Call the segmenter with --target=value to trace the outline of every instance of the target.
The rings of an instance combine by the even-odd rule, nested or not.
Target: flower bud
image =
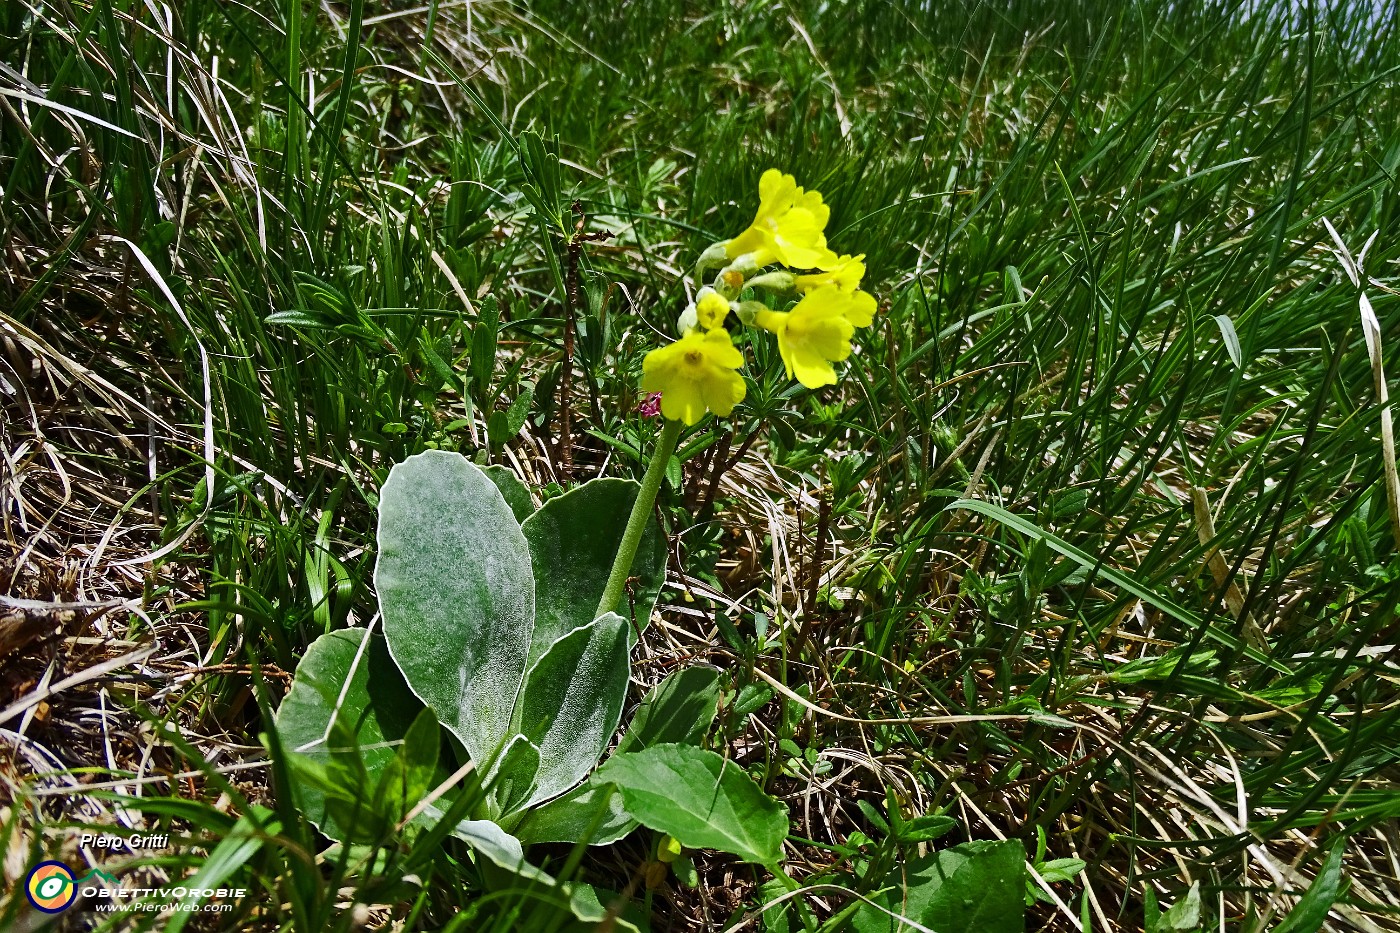
[[[789,272],[778,270],[759,275],[748,281],[750,287],[762,289],[772,292],[791,292],[796,286],[796,276]]]
[[[725,240],[714,244],[709,247],[701,254],[696,263],[695,268],[696,275],[703,277],[704,272],[709,269],[724,265],[728,259],[726,248],[729,241]]]
[[[755,274],[760,267],[758,262],[759,254],[755,252],[749,252],[737,257],[724,268],[721,277],[733,271],[746,278]]]
[[[755,301],[746,301],[738,304],[735,310],[740,321],[747,327],[752,327],[756,326],[760,314],[769,310],[763,302]]]
[[[706,286],[698,292],[693,306],[700,326],[707,330],[723,326],[724,321],[730,310],[730,302],[724,295],[712,288]]]
[[[657,857],[658,861],[665,863],[672,863],[682,854],[683,848],[680,841],[669,835],[663,835],[659,841]]]

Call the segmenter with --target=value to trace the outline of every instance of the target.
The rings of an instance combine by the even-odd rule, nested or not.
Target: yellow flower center
[[[814,324],[819,326],[821,322],[802,315],[789,315],[786,325],[786,331],[790,340],[796,343],[802,343],[811,335],[814,329]]]

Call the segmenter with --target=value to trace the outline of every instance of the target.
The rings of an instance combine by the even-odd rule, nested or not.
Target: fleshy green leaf
[[[395,744],[406,736],[423,706],[406,685],[381,636],[367,637],[365,629],[348,629],[322,635],[311,644],[296,671],[293,686],[277,712],[275,724],[283,748],[304,755],[324,767],[333,758],[328,734],[333,717],[352,731],[367,775],[376,782],[397,756]],[[325,794],[311,782],[302,782],[296,790],[301,811],[330,838],[345,839],[344,833],[327,814]]]
[[[764,933],[796,933],[800,931],[816,929],[816,922],[805,897],[791,897],[794,885],[791,881],[780,876],[761,885],[757,891],[758,899],[764,906],[762,916]],[[845,929],[833,924],[832,929]]]
[[[530,492],[512,470],[500,465],[490,465],[481,467],[483,473],[495,484],[518,521],[522,523],[536,510]]]
[[[611,930],[615,933],[640,933],[644,929],[650,929],[634,903],[614,892],[603,890],[582,882],[575,881],[561,886],[569,893],[569,906],[575,920],[560,929],[560,933],[595,933],[600,929]],[[621,914],[613,913],[620,908]]]
[[[852,928],[858,933],[910,933],[912,927],[898,919],[902,916],[938,933],[1021,933],[1024,929],[1024,850],[1016,841],[982,841],[961,844],[912,861],[890,873],[884,884],[888,889],[871,898],[878,906],[863,904],[852,917]]]
[[[613,783],[622,795],[627,810],[642,824],[676,838],[687,848],[707,848],[727,852],[755,864],[776,865],[788,830],[788,815],[782,803],[764,793],[742,768],[714,753],[688,745],[663,744],[612,757],[595,775],[594,784]]]
[[[528,416],[534,393],[535,387],[533,383],[526,382],[521,384],[521,389],[520,393],[508,408],[506,415],[506,428],[508,439],[517,436],[521,431]]]
[[[618,754],[638,748],[667,743],[697,744],[712,723],[716,714],[720,690],[718,669],[697,665],[673,673],[661,681],[642,701],[617,749]]]
[[[546,650],[527,675],[517,710],[516,729],[539,747],[540,759],[536,790],[529,799],[531,803],[549,799],[575,786],[591,771],[607,747],[617,728],[629,678],[628,623],[615,613],[609,613],[564,635]]]
[[[548,501],[523,522],[522,528],[529,545],[535,581],[535,632],[530,656],[532,662],[557,639],[592,620],[603,592],[639,487],[634,481],[613,478],[595,479]],[[640,542],[630,575],[637,577],[635,619],[638,629],[645,629],[665,578],[666,544],[654,519],[650,520]],[[625,600],[618,610],[626,618],[630,614]]]
[[[621,795],[610,785],[599,785],[590,781],[570,792],[529,811],[514,832],[525,845],[550,842],[567,843],[586,842],[591,845],[608,845],[624,837],[639,825],[625,810]]]
[[[1053,860],[1036,866],[1037,872],[1046,883],[1055,883],[1069,880],[1073,878],[1085,869],[1086,863],[1082,860],[1075,858],[1064,858]]]
[[[425,363],[442,382],[452,390],[464,394],[464,384],[461,378],[441,356],[430,340],[420,339],[418,344]]]
[[[393,468],[381,492],[379,507],[379,554],[375,577],[389,648],[413,691],[436,711],[443,724],[460,738],[473,761],[487,762],[506,739],[530,644],[534,606],[529,550],[517,521],[495,484],[478,468],[456,453],[430,450],[411,457]]]
[[[536,778],[540,763],[540,749],[524,736],[516,734],[511,739],[483,782],[496,814],[508,813],[526,802],[536,788]]]
[[[473,392],[479,405],[487,398],[493,375],[499,336],[499,308],[495,295],[487,295],[480,305],[478,321],[473,329],[473,343],[470,366]]]

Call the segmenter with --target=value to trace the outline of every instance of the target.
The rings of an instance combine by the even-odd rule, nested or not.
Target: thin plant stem
[[[668,463],[676,448],[681,430],[681,422],[674,420],[666,420],[657,445],[642,481],[642,485],[632,509],[602,597],[594,614],[595,618],[614,610],[619,603],[632,567],[640,540],[651,512]]]

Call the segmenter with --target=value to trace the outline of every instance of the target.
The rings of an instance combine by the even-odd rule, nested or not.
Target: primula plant
[[[480,467],[458,454],[429,449],[394,466],[380,494],[376,576],[382,634],[364,628],[332,632],[312,643],[276,719],[279,744],[297,755],[297,803],[325,834],[350,846],[383,841],[395,832],[450,832],[467,841],[490,865],[549,887],[557,882],[526,860],[525,845],[550,842],[612,843],[642,824],[662,835],[663,862],[674,862],[685,848],[722,850],[777,873],[788,822],[785,809],[736,764],[701,746],[716,714],[720,685],[716,670],[699,666],[670,675],[641,703],[620,740],[617,736],[629,682],[631,649],[648,623],[665,576],[666,544],[652,513],[660,483],[684,426],[693,426],[710,413],[726,418],[745,397],[744,358],[726,328],[731,320],[773,333],[788,375],[813,389],[832,384],[857,328],[870,324],[877,302],[860,288],[864,256],[837,255],[825,242],[829,209],[819,193],[798,187],[793,177],[770,169],[760,179],[760,207],[750,228],[702,253],[696,274],[716,273],[679,317],[679,339],[646,355],[641,384],[665,420],[643,481],[597,478],[536,506],[530,490],[501,466]],[[569,898],[580,919],[592,919],[597,898],[578,897]],[[628,606],[621,603],[629,579],[636,582]]]

